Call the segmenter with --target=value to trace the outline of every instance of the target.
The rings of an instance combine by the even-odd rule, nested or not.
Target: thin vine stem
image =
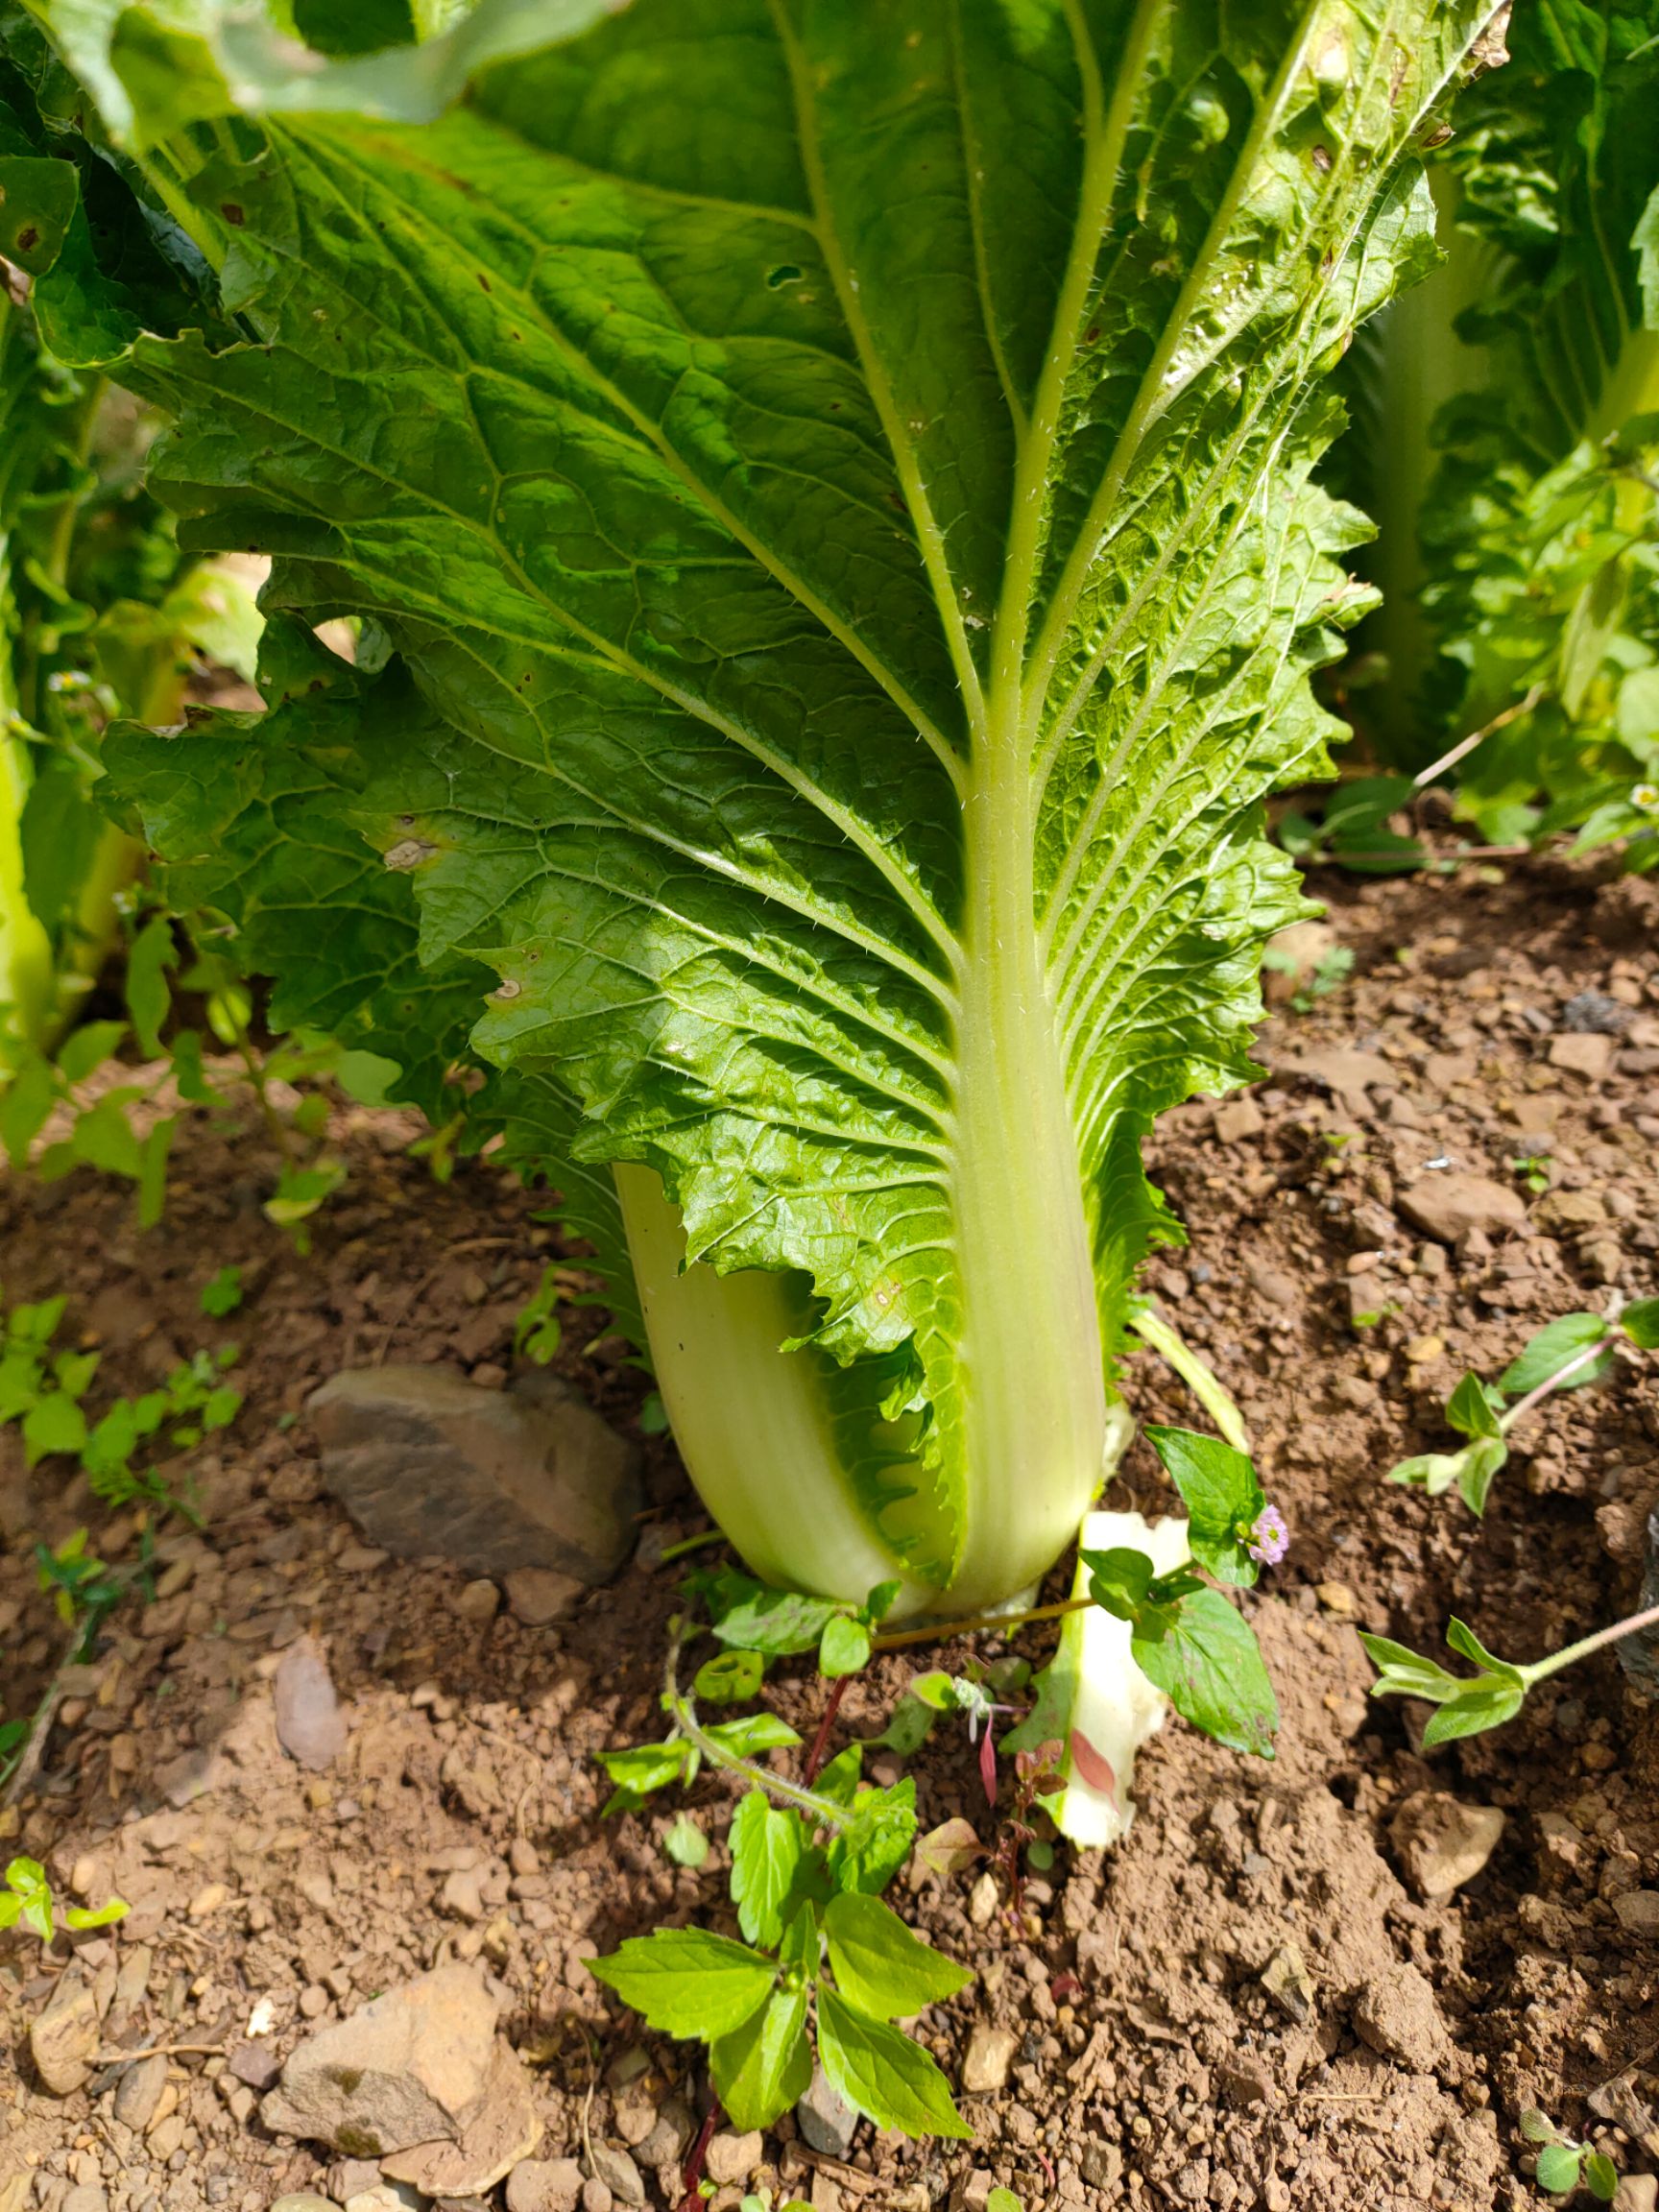
[[[1649,1627],[1659,1624],[1659,1604],[1654,1604],[1534,1663],[1516,1668],[1530,1687],[1600,1649]]]
[[[1031,1623],[1057,1619],[1084,1609],[1095,1601],[1086,1595],[1018,1612],[989,1614],[876,1636],[872,1640],[872,1650],[880,1651],[902,1648],[926,1643],[938,1643],[985,1629],[1014,1630]]]
[[[1569,1377],[1605,1355],[1610,1349],[1609,1337],[1604,1336],[1582,1348],[1557,1370],[1544,1380],[1499,1418],[1499,1426],[1505,1435],[1516,1423],[1565,1382]]]
[[[838,1830],[849,1824],[849,1810],[759,1766],[722,1746],[701,1724],[692,1702],[680,1688],[678,1678],[678,1656],[685,1636],[678,1625],[670,1633],[664,1678],[664,1706],[680,1734],[692,1744],[709,1765],[741,1775],[752,1785],[809,1815],[816,1824]]]

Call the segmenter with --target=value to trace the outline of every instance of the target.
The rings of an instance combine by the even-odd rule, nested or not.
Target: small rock
[[[1257,1261],[1246,1262],[1246,1274],[1252,1286],[1262,1299],[1273,1306],[1291,1307],[1297,1302],[1298,1290],[1294,1280],[1283,1271]]]
[[[1351,1587],[1339,1581],[1328,1581],[1315,1584],[1315,1597],[1325,1609],[1339,1618],[1353,1618],[1357,1610],[1357,1599]]]
[[[483,1920],[485,1913],[478,1869],[453,1869],[446,1877],[440,1891],[439,1902],[442,1909],[456,1917],[474,1923]]]
[[[554,2160],[532,2159],[520,2162],[508,2176],[506,2187],[507,2212],[573,2212],[583,2192],[583,2176],[579,2164],[573,2157]]]
[[[526,1625],[542,1626],[569,1616],[587,1587],[581,1580],[549,1568],[526,1567],[509,1572],[503,1579],[509,1607],[515,1618]]]
[[[500,1606],[500,1593],[493,1581],[485,1576],[468,1581],[452,1599],[453,1610],[464,1621],[476,1624],[483,1624],[493,1619]]]
[[[1527,1219],[1527,1209],[1518,1191],[1486,1178],[1462,1171],[1426,1173],[1401,1192],[1398,1203],[1401,1211],[1416,1227],[1449,1244],[1473,1232],[1491,1233],[1518,1227]]]
[[[374,1573],[383,1566],[391,1555],[383,1549],[349,1543],[334,1559],[334,1567],[338,1573],[350,1575]]]
[[[336,2207],[327,2200],[310,2191],[284,2193],[273,2201],[268,2212],[336,2212]]]
[[[1260,1135],[1265,1126],[1265,1119],[1254,1099],[1246,1097],[1216,1106],[1213,1118],[1215,1135],[1222,1143],[1231,1144],[1249,1140]]]
[[[1569,1033],[1617,1036],[1622,1034],[1631,1023],[1631,1010],[1617,998],[1595,990],[1585,990],[1569,998],[1562,1009],[1561,1029]]]
[[[427,2198],[481,2196],[538,2149],[542,2131],[527,2069],[506,2043],[496,2043],[483,2102],[467,2123],[459,2142],[440,2141],[423,2144],[381,2158],[381,2174],[389,2179],[407,2182]]]
[[[1625,1892],[1613,1900],[1613,1911],[1625,1931],[1645,1937],[1659,1936],[1659,1890],[1637,1888]]]
[[[613,2195],[608,2184],[597,2176],[591,2176],[584,2182],[581,2201],[584,2212],[613,2212]]]
[[[280,2061],[272,2048],[266,2043],[243,2042],[232,2047],[227,2057],[227,2069],[238,2080],[261,2094],[274,2086],[281,2072]]]
[[[1401,1802],[1389,1825],[1390,1839],[1408,1882],[1427,1902],[1441,1902],[1482,1871],[1503,1832],[1506,1816],[1498,1808],[1465,1805],[1444,1791],[1417,1791]]]
[[[763,2141],[759,2130],[739,2133],[723,2129],[710,2139],[706,2155],[706,2169],[709,2176],[717,2185],[731,2185],[745,2182],[760,2164],[763,2156]]]
[[[1535,1210],[1535,1218],[1541,1226],[1552,1229],[1592,1229],[1607,1221],[1607,1207],[1601,1194],[1592,1190],[1560,1190],[1551,1191],[1540,1199]]]
[[[1392,2057],[1419,2073],[1430,2073],[1449,2049],[1449,2036],[1431,1985],[1419,1969],[1405,1961],[1395,1961],[1361,1991],[1354,2011],[1354,2024],[1360,2038],[1382,2056]]]
[[[637,2163],[655,2170],[680,2164],[696,2132],[696,2123],[690,2108],[680,2098],[668,2098],[660,2109],[657,2121],[648,2137],[637,2148]]]
[[[1244,2106],[1269,2104],[1273,2099],[1273,2084],[1271,2076],[1261,2060],[1246,2053],[1221,2060],[1216,2070],[1216,2080],[1223,2094],[1235,2104]]]
[[[630,2101],[625,2095],[614,2099],[613,2108],[613,2128],[624,2146],[633,2151],[650,2138],[658,2118],[656,2107],[647,2100]]]
[[[1474,1085],[1478,1078],[1478,1065],[1473,1055],[1457,1053],[1432,1052],[1428,1057],[1424,1070],[1425,1080],[1433,1091],[1444,1093],[1460,1084]]]
[[[1000,2090],[1005,2084],[1012,2062],[1019,2046],[1019,2036],[1009,2030],[978,2023],[973,2031],[963,2064],[962,2086],[968,2093],[985,2093]]]
[[[1551,1042],[1548,1056],[1551,1066],[1579,1074],[1594,1082],[1602,1082],[1610,1072],[1615,1047],[1615,1039],[1612,1035],[1593,1033],[1557,1034]]]
[[[100,2022],[92,1990],[80,1981],[70,1982],[66,1987],[61,1982],[44,2009],[29,2026],[29,2042],[34,2064],[43,2085],[54,2095],[69,2096],[89,2079],[100,2037]]]
[[[830,2084],[821,2066],[817,2067],[809,2089],[796,2104],[796,2120],[802,2135],[811,2150],[843,2161],[848,2158],[859,2116]]]
[[[423,2200],[413,2190],[383,2180],[348,2200],[344,2212],[424,2212]]]
[[[1079,2163],[1082,2178],[1089,2185],[1105,2193],[1117,2192],[1121,2181],[1123,2170],[1123,2156],[1118,2145],[1091,2138],[1083,2147]]]
[[[998,1909],[999,1893],[995,1876],[987,1870],[977,1878],[970,1893],[969,1915],[974,1926],[982,1929],[988,1927],[995,1916]]]
[[[602,2141],[594,2141],[590,2150],[590,2176],[604,2185],[613,2199],[628,2206],[642,2206],[646,2200],[643,2182],[635,2160],[629,2153]]]
[[[351,2157],[378,2156],[441,2140],[455,2143],[485,2103],[494,2053],[496,2005],[474,1968],[454,1964],[439,1968],[377,1998],[345,2020],[309,2034],[287,2058],[279,2085],[265,2097],[263,2122],[274,2132],[320,2141]]]
[[[1314,1992],[1300,1951],[1294,1943],[1286,1943],[1274,1953],[1260,1977],[1262,1984],[1287,2016],[1299,2025],[1306,2025],[1314,2015]]]
[[[167,2079],[169,2062],[164,2056],[151,2055],[128,2068],[118,2084],[113,2103],[113,2117],[140,2135],[147,2129],[156,2111]]]
[[[106,2192],[101,2186],[83,2184],[71,2188],[62,2199],[59,2212],[108,2212],[108,2200]]]
[[[985,2212],[991,2193],[996,2184],[994,2173],[984,2169],[974,2169],[957,2182],[950,2199],[951,2212]]]
[[[353,2198],[375,2187],[380,2178],[377,2161],[362,2159],[348,2159],[337,2162],[329,2168],[326,2182],[329,2194],[335,2202],[343,2206]]]
[[[301,1766],[319,1772],[330,1766],[346,1745],[347,1730],[324,1652],[315,1640],[304,1635],[284,1649],[273,1682],[273,1697],[276,1733],[284,1749]]]
[[[610,1578],[630,1553],[642,1499],[637,1454],[559,1379],[542,1372],[521,1378],[506,1390],[482,1390],[443,1367],[389,1366],[340,1373],[309,1398],[308,1410],[322,1447],[323,1478],[373,1542],[403,1557],[445,1556],[478,1575],[502,1575],[531,1566],[552,1569],[593,1586]]]
[[[1616,2200],[1617,2212],[1659,2212],[1659,2178],[1650,2174],[1622,2176]]]
[[[1275,1074],[1301,1077],[1334,1094],[1342,1109],[1357,1120],[1369,1115],[1368,1094],[1372,1089],[1388,1090],[1400,1088],[1401,1073],[1382,1055],[1339,1046],[1288,1052],[1273,1051],[1269,1040],[1263,1038]]]

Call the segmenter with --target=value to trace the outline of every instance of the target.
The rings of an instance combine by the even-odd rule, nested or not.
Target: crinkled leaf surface
[[[403,875],[432,988],[473,994],[472,1050],[572,1106],[566,1152],[653,1167],[683,1211],[691,1258],[797,1276],[820,1358],[851,1366],[844,1451],[860,1508],[915,1579],[998,1597],[1051,1560],[1099,1477],[1101,1333],[1114,1347],[1127,1284],[1149,1240],[1175,1233],[1141,1171],[1139,1141],[1159,1109],[1244,1076],[1261,941],[1301,909],[1292,869],[1261,836],[1260,802],[1280,781],[1320,773],[1327,724],[1306,682],[1364,599],[1335,558],[1362,527],[1309,481],[1334,419],[1312,380],[1431,246],[1413,144],[1487,6],[974,0],[640,0],[577,37],[549,11],[541,48],[472,71],[467,102],[415,127],[367,90],[356,112],[283,112],[254,69],[235,133],[182,127],[241,11],[126,12],[108,43],[105,0],[36,0],[132,147],[153,153],[252,343],[141,340],[121,372],[179,419],[156,475],[191,543],[271,552],[271,606],[371,620],[413,695],[390,774],[345,794],[340,818]],[[908,1464],[873,1429],[875,1398],[921,1439]],[[374,73],[436,43],[328,65]]]

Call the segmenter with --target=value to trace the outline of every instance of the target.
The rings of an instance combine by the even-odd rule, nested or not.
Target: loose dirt
[[[899,1894],[927,1937],[974,1965],[977,1984],[921,2026],[952,2080],[969,2064],[973,2146],[907,2145],[859,2129],[844,2160],[811,2151],[788,2118],[758,2146],[723,2146],[718,2208],[759,2187],[834,2207],[978,2208],[995,2181],[1035,2205],[1458,2208],[1536,2204],[1516,2123],[1529,2105],[1637,2174],[1659,2167],[1659,1938],[1628,1899],[1659,1887],[1659,1723],[1612,1655],[1551,1682],[1503,1732],[1423,1755],[1420,1710],[1370,1702],[1358,1626],[1434,1650],[1454,1611],[1500,1651],[1529,1658],[1634,1606],[1659,1485],[1659,1361],[1551,1403],[1523,1431],[1484,1518],[1384,1482],[1396,1459],[1448,1442],[1438,1409],[1466,1366],[1494,1375],[1546,1317],[1659,1288],[1659,893],[1533,864],[1378,885],[1320,884],[1354,972],[1300,1012],[1282,1005],[1260,1054],[1271,1071],[1246,1099],[1184,1107],[1160,1129],[1152,1164],[1191,1240],[1152,1262],[1148,1286],[1240,1401],[1294,1548],[1251,1605],[1285,1709],[1277,1762],[1244,1763],[1172,1722],[1142,1759],[1134,1832],[1110,1858],[1061,1850],[1014,1913],[986,1863]],[[372,1549],[324,1492],[303,1405],[331,1373],[382,1358],[449,1361],[493,1387],[512,1370],[513,1319],[558,1249],[537,1195],[477,1165],[440,1187],[408,1153],[404,1119],[354,1110],[336,1118],[351,1179],[301,1259],[260,1216],[275,1170],[256,1128],[196,1129],[163,1226],[139,1237],[126,1191],[92,1177],[0,1186],[7,1300],[71,1293],[70,1332],[105,1357],[95,1392],[143,1389],[195,1347],[236,1339],[247,1403],[235,1427],[169,1470],[204,1517],[161,1537],[152,1586],[109,1619],[93,1660],[67,1677],[37,1775],[0,1831],[91,1902],[117,1888],[131,1916],[74,1946],[102,2019],[91,2078],[65,2096],[39,2081],[26,2032],[52,1996],[67,1954],[0,1937],[0,2207],[5,2212],[262,2212],[281,2192],[364,2183],[260,2128],[256,2089],[303,2032],[445,1959],[481,1960],[504,1989],[508,2035],[535,2071],[544,2160],[586,2159],[590,2208],[641,2187],[655,2204],[707,2094],[685,2049],[643,2035],[584,1971],[583,1960],[663,1919],[723,1925],[725,1783],[705,1777],[685,1803],[716,1846],[698,1873],[671,1864],[661,1839],[680,1805],[603,1822],[596,1750],[651,1735],[675,1571],[644,1563],[703,1521],[665,1442],[650,1436],[639,1562],[554,1628],[528,1627],[444,1561],[401,1563]],[[36,1585],[33,1548],[86,1526],[101,1559],[132,1566],[140,1535],[50,1461],[26,1478],[12,1431],[0,1436],[0,1635],[7,1713],[22,1712],[57,1669],[64,1633]],[[276,1739],[271,1683],[283,1652],[309,1635],[324,1651],[349,1724],[344,1749],[322,1771],[295,1763]],[[1420,1894],[1426,1791],[1505,1816],[1485,1868],[1448,1898]],[[649,1384],[589,1307],[566,1304],[561,1371],[631,1433]],[[960,1814],[996,1843],[970,1745],[943,1731],[912,1760],[925,1828]],[[836,1738],[876,1734],[913,1668],[965,1657],[965,1646],[886,1659],[851,1689]],[[1138,1354],[1124,1384],[1142,1418],[1202,1419],[1168,1370]],[[200,1289],[227,1262],[245,1268],[246,1307],[222,1323],[201,1315]],[[1156,1512],[1170,1503],[1142,1445],[1114,1499]],[[809,1735],[821,1709],[815,1680],[781,1673],[779,1704]]]

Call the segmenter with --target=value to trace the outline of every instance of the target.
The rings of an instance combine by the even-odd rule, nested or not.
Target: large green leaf
[[[156,880],[174,912],[221,914],[232,926],[234,950],[247,971],[277,977],[268,1015],[276,1029],[320,1029],[396,1063],[401,1073],[391,1089],[442,1121],[467,1104],[473,1144],[501,1130],[514,1164],[559,1184],[561,1218],[594,1246],[619,1324],[637,1343],[644,1341],[612,1179],[572,1158],[579,1110],[547,1069],[496,1070],[470,1100],[455,1080],[469,1061],[469,1031],[495,978],[484,966],[461,958],[433,968],[420,960],[420,924],[409,875],[421,856],[419,839],[406,838],[383,855],[370,836],[411,793],[411,747],[441,753],[445,733],[398,662],[377,671],[347,663],[291,617],[280,616],[267,627],[259,664],[266,712],[196,715],[180,733],[157,733],[126,724],[106,738],[105,767],[166,860]]]
[[[639,0],[583,36],[475,70],[465,103],[420,126],[351,113],[287,112],[224,135],[178,131],[154,158],[257,344],[140,341],[122,372],[179,419],[156,471],[190,544],[253,546],[276,556],[271,605],[376,623],[420,696],[390,753],[378,820],[354,792],[341,814],[387,856],[413,844],[422,961],[476,994],[473,1050],[574,1100],[581,1159],[649,1166],[683,1211],[690,1259],[786,1275],[799,1334],[872,1541],[964,1605],[1006,1595],[1051,1561],[1098,1480],[1106,1415],[1100,1370],[1147,1241],[1176,1234],[1140,1168],[1140,1139],[1162,1107],[1245,1077],[1261,941],[1301,909],[1291,869],[1261,837],[1261,801],[1280,781],[1320,773],[1328,726],[1306,682],[1365,600],[1336,558],[1363,528],[1308,480],[1335,418],[1312,386],[1365,316],[1431,252],[1413,143],[1488,9],[1478,1],[1253,7],[1093,0]],[[84,43],[103,0],[36,0],[90,80],[120,62],[111,124],[143,146],[195,97],[177,75],[133,117],[135,10],[111,46]],[[229,18],[201,0],[200,36],[228,52]],[[811,1581],[812,1510],[787,1571]]]

